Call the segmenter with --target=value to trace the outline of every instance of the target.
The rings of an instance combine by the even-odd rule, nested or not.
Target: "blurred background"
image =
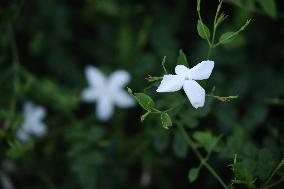
[[[117,70],[127,70],[131,76],[128,86],[138,92],[144,90],[149,84],[145,79],[148,75],[159,76],[163,74],[161,63],[163,57],[167,55],[166,66],[172,74],[180,48],[184,50],[191,67],[206,58],[208,49],[206,42],[199,37],[196,30],[197,19],[196,0],[147,0],[143,1],[133,0],[60,0],[39,0],[35,1],[15,0],[1,0],[0,5],[0,163],[1,187],[5,189],[21,188],[38,189],[105,189],[126,188],[132,189],[149,188],[153,189],[188,188],[222,188],[206,169],[201,169],[198,179],[193,183],[188,182],[188,169],[198,166],[199,162],[175,128],[168,130],[162,129],[159,118],[151,115],[141,124],[140,117],[144,112],[141,107],[117,108],[109,121],[102,122],[96,118],[95,105],[82,102],[80,95],[82,90],[88,86],[85,74],[86,65],[92,65],[108,75]],[[217,36],[228,31],[236,30],[250,17],[253,22],[231,43],[213,50],[211,59],[215,61],[215,68],[205,87],[208,92],[215,86],[215,94],[222,96],[239,95],[238,99],[231,102],[221,102],[207,97],[204,109],[194,110],[190,104],[172,113],[173,119],[185,125],[189,134],[193,134],[197,131],[209,131],[215,136],[222,134],[222,138],[209,162],[227,183],[235,176],[229,166],[233,161],[236,153],[245,172],[244,180],[254,180],[256,186],[263,184],[284,154],[283,122],[284,108],[284,0],[224,0],[223,11],[230,16],[217,32]],[[25,101],[30,101],[45,108],[46,114],[43,120],[48,129],[46,135],[39,137],[33,137],[26,143],[17,140],[16,133],[24,121],[23,108]],[[156,84],[145,92],[152,96],[158,107],[167,108],[185,96],[181,94],[155,94]],[[211,29],[218,2],[203,0],[201,7],[203,20]],[[273,188],[284,188],[282,183]],[[283,171],[275,179],[284,175]],[[242,185],[238,188],[247,188]]]

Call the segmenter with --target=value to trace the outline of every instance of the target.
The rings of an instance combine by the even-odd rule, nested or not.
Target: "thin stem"
[[[211,54],[212,50],[213,47],[209,44],[209,47],[207,55],[207,59],[210,59]]]
[[[284,175],[282,178],[275,182],[269,185],[263,187],[262,189],[268,189],[273,187],[279,184],[284,181]]]
[[[190,137],[185,130],[184,127],[179,124],[177,124],[178,128],[184,137],[185,138],[192,149],[194,153],[198,158],[200,161],[211,173],[219,182],[223,187],[224,189],[228,189],[228,188],[224,182],[214,169],[207,163],[206,158],[203,157],[200,153],[196,147],[196,146]]]
[[[214,23],[213,30],[212,38],[210,43],[207,44],[209,44],[209,48],[207,56],[207,59],[209,59],[211,55],[212,51],[214,47],[215,39],[216,32],[218,25],[217,26],[217,21],[220,9],[221,9],[222,2],[222,0],[218,6],[214,19]]]
[[[271,174],[265,183],[264,186],[268,185],[270,181],[271,181],[273,177],[282,166],[283,166],[284,162],[284,158],[282,158],[278,165],[276,167]]]

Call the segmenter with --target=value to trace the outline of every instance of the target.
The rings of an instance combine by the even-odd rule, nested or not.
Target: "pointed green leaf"
[[[219,40],[220,43],[222,44],[226,44],[230,42],[234,39],[236,39],[234,38],[238,35],[237,34],[236,32],[228,32],[223,34],[222,34]]]
[[[172,122],[170,117],[168,113],[164,112],[162,113],[161,114],[161,121],[163,128],[168,129],[172,126]]]
[[[186,56],[182,50],[180,48],[179,53],[177,60],[177,65],[186,65],[184,66],[189,67]]]
[[[199,169],[197,168],[194,168],[190,169],[188,176],[189,180],[191,183],[195,181],[198,177],[199,173]]]
[[[266,14],[267,13],[270,17],[275,18],[277,17],[277,8],[275,0],[258,0],[260,4],[260,5]]]
[[[197,26],[197,30],[200,37],[204,39],[209,39],[210,37],[210,31],[206,25],[200,20],[198,20]]]
[[[143,93],[134,93],[134,96],[137,101],[141,107],[148,111],[151,111],[154,106],[154,102],[151,97]]]
[[[154,147],[157,151],[161,153],[164,152],[166,151],[164,150],[167,150],[170,140],[170,136],[167,131],[161,128],[160,128],[161,130],[156,131],[158,132],[151,133],[154,135],[152,136],[154,141],[153,140],[154,144],[153,142]]]
[[[175,134],[173,142],[173,148],[174,154],[181,158],[187,157],[186,156],[188,149],[188,144],[181,132],[178,132],[178,130]]]
[[[237,31],[233,32],[229,32],[222,34],[220,38],[219,39],[218,45],[219,44],[225,44],[230,42],[234,39],[235,39],[236,36],[245,29],[246,29],[246,27],[250,24],[251,20],[249,20],[251,19],[247,20],[243,26]]]
[[[233,170],[236,180],[240,181],[247,184],[248,185],[253,185],[254,181],[253,176],[252,174],[246,166],[242,163],[236,163],[234,164],[233,165]]]
[[[210,131],[197,131],[193,134],[193,138],[205,149],[208,153],[212,151],[219,140],[220,136],[219,138],[214,136]]]

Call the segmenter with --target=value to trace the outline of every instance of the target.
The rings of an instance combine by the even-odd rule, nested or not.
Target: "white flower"
[[[89,87],[83,90],[81,96],[82,100],[86,102],[97,102],[96,106],[96,110],[97,116],[101,121],[107,121],[112,116],[114,109],[114,105],[125,108],[135,105],[134,99],[125,91],[123,89],[130,79],[128,72],[121,70],[116,71],[111,74],[107,79],[104,74],[94,67],[92,66],[86,66],[85,72],[89,86]]]
[[[201,80],[208,79],[214,67],[214,61],[206,60],[208,61],[203,61],[192,68],[190,69],[188,68],[183,65],[178,65],[175,67],[175,71],[176,75],[164,75],[163,80],[162,80],[160,85],[157,90],[157,92],[174,92],[179,90],[183,88],[189,100],[194,108],[196,108],[203,107],[205,102],[205,90],[194,80]]]
[[[11,180],[7,175],[3,174],[1,175],[0,176],[0,181],[3,188],[4,189],[14,189],[14,186]]]
[[[5,189],[14,189],[14,186],[10,178],[7,173],[11,173],[13,172],[15,168],[15,163],[10,160],[7,159],[3,161],[2,164],[3,171],[0,174],[0,185],[2,185],[2,188]]]
[[[2,167],[4,171],[10,173],[14,171],[15,169],[15,165],[13,161],[8,159],[5,159],[2,163]]]
[[[42,121],[46,114],[46,112],[44,108],[40,106],[36,106],[32,103],[30,102],[26,102],[24,105],[23,112],[24,116],[24,120],[21,126],[18,130],[17,132],[17,136],[21,141],[25,142],[29,140],[30,135],[33,135],[37,137],[40,137],[46,134],[47,130],[47,127]]]

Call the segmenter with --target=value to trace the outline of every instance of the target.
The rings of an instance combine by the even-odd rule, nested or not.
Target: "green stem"
[[[185,138],[192,149],[194,153],[198,158],[200,161],[209,171],[219,182],[223,187],[224,189],[228,189],[228,188],[224,182],[214,169],[212,168],[210,164],[207,163],[206,158],[203,157],[200,153],[196,147],[196,146],[190,137],[185,130],[184,127],[179,124],[177,124],[178,128],[184,137]]]
[[[268,189],[273,187],[279,184],[284,181],[284,175],[282,178],[275,182],[269,185],[263,187],[262,189]]]
[[[277,166],[273,171],[265,183],[264,186],[268,185],[270,181],[271,181],[273,177],[282,166],[283,166],[284,162],[284,158],[283,157]]]
[[[211,55],[212,50],[212,46],[209,44],[208,54],[207,55],[207,56],[208,61]]]
[[[218,26],[217,24],[217,20],[221,6],[222,2],[218,5],[218,7],[214,18],[214,22],[213,31],[212,38],[210,43],[207,44],[209,44],[209,48],[207,56],[207,59],[209,59],[211,55],[212,51],[214,47],[215,39],[216,31]]]

